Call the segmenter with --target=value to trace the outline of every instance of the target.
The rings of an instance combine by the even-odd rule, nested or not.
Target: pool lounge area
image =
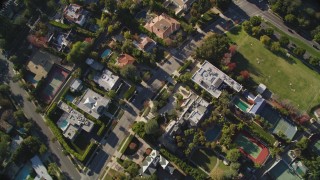
[[[212,127],[214,128],[209,129],[205,132],[205,136],[207,140],[208,141],[212,142],[216,140],[219,136],[221,132],[221,127],[216,125],[217,126]]]
[[[101,55],[100,57],[102,58],[106,58],[111,57],[109,56],[113,53],[112,52],[110,49],[106,49]]]
[[[234,98],[233,102],[236,107],[240,109],[240,110],[244,112],[248,112],[250,107],[250,105],[239,98],[237,97],[235,98]]]
[[[68,127],[70,123],[66,120],[68,116],[68,113],[64,113],[60,118],[57,123],[57,126],[64,132]]]

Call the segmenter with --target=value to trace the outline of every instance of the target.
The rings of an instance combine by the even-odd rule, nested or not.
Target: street
[[[72,179],[79,179],[82,177],[81,176],[74,166],[70,159],[65,155],[63,154],[62,149],[63,149],[57,141],[51,141],[54,137],[53,133],[50,131],[49,127],[45,124],[44,120],[40,114],[36,113],[36,107],[34,104],[27,100],[28,95],[25,90],[20,87],[18,82],[14,82],[10,81],[9,85],[11,89],[11,91],[14,97],[19,97],[19,103],[22,104],[21,106],[27,118],[34,120],[34,121],[39,127],[40,131],[44,136],[46,138],[46,142],[48,146],[48,148],[52,153],[53,157],[55,157],[57,165],[60,167],[63,172],[64,173]],[[9,77],[15,76],[14,75],[13,69],[13,65],[11,62],[7,61],[9,64]],[[5,59],[5,57],[1,55],[0,59]]]

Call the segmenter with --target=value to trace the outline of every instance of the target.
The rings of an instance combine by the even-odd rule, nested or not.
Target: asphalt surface
[[[48,126],[46,125],[42,116],[37,113],[36,112],[36,107],[34,104],[27,100],[28,95],[25,90],[20,87],[19,84],[12,81],[10,81],[9,84],[12,93],[15,98],[20,104],[27,118],[34,120],[34,121],[38,126],[39,130],[39,134],[41,134],[43,139],[44,137],[45,139],[50,151],[51,151],[53,157],[60,168],[61,168],[62,172],[72,179],[81,179],[81,176],[74,166],[70,159],[62,153],[62,149],[63,149],[57,141],[51,141],[51,139],[55,137],[54,136],[52,132],[50,131]],[[14,76],[13,67],[12,63],[10,61],[8,64],[9,73],[9,77],[10,77]],[[5,59],[5,57],[1,55],[0,59]]]

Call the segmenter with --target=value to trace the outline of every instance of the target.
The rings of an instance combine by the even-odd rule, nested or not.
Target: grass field
[[[240,29],[240,30],[227,33],[231,40],[238,45],[237,51],[239,52],[233,59],[237,64],[239,69],[243,70],[245,69],[249,71],[252,78],[258,84],[263,83],[274,93],[279,96],[281,100],[287,99],[302,111],[307,111],[320,102],[320,75],[310,69],[299,60],[291,56],[290,58],[283,58],[274,54],[263,46],[264,45],[258,40],[248,35],[247,33]]]
[[[202,168],[206,171],[210,173],[213,170],[217,163],[218,159],[216,155],[212,150],[206,149],[201,149],[194,152],[191,158],[193,162],[200,166]],[[230,166],[225,166],[221,160],[219,160],[220,161],[216,169],[216,170],[218,169],[223,171],[230,170]]]

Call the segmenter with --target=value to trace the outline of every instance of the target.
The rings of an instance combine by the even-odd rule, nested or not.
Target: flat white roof
[[[100,74],[96,74],[98,75],[94,76],[94,81],[102,87],[107,91],[111,90],[117,82],[119,79],[119,77],[118,76],[113,74],[110,70],[106,69]]]
[[[202,65],[200,69],[192,76],[192,80],[200,86],[207,91],[213,96],[217,98],[221,95],[222,91],[218,89],[221,84],[224,83],[226,84],[238,92],[242,90],[242,85],[237,82],[231,78],[219,69],[207,61],[205,61]]]

